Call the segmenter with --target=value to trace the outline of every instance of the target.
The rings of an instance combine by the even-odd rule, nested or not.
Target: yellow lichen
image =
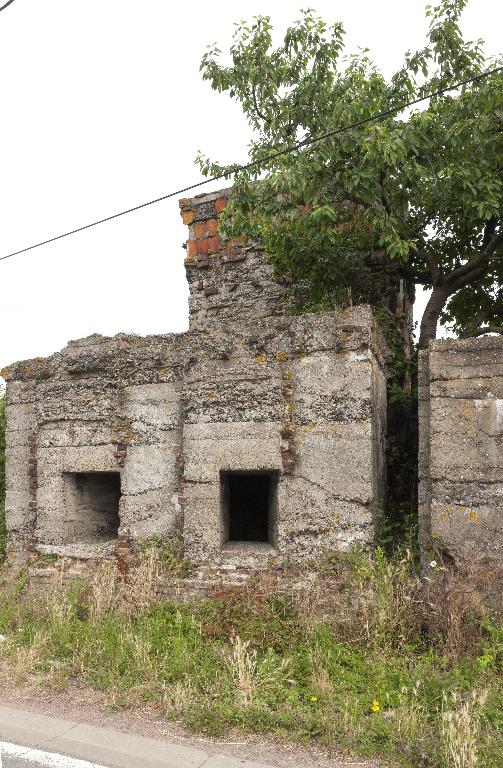
[[[129,425],[123,422],[119,421],[112,424],[111,433],[111,442],[114,443],[126,443],[124,444],[132,443],[139,439],[140,435]]]

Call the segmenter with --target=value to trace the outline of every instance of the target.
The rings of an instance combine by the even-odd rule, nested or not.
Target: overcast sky
[[[246,161],[249,131],[238,106],[203,82],[198,67],[206,45],[216,40],[224,51],[228,48],[235,21],[268,12],[280,33],[298,16],[299,8],[311,5],[329,22],[343,20],[350,48],[366,45],[385,74],[392,74],[401,62],[405,49],[422,46],[426,29],[423,0],[318,0],[291,2],[225,0],[179,3],[162,0],[16,0],[0,14],[0,256],[200,180],[194,161],[198,149],[220,161]],[[97,332],[107,335],[122,331],[143,334],[187,329],[187,295],[183,270],[185,232],[176,198],[0,263],[0,367],[16,360],[47,355],[62,348],[67,341]],[[484,37],[488,54],[498,53],[503,25],[502,0],[471,0],[463,20],[464,31],[472,38]]]

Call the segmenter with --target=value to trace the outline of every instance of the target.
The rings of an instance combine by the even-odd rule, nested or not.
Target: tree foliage
[[[236,172],[233,197],[222,222],[228,235],[259,238],[278,273],[307,282],[313,301],[337,300],[341,290],[363,279],[370,281],[384,275],[403,278],[433,290],[421,324],[421,346],[434,338],[439,317],[461,334],[476,334],[503,326],[503,71],[431,98],[414,109],[402,110],[400,106],[502,65],[503,59],[486,59],[480,41],[464,41],[458,21],[467,0],[443,0],[438,6],[425,9],[431,23],[424,48],[406,54],[401,68],[387,81],[364,49],[346,55],[342,23],[328,26],[310,10],[303,11],[300,20],[287,30],[283,42],[274,48],[270,18],[264,15],[236,25],[229,64],[222,63],[222,52],[213,45],[202,58],[203,78],[239,102],[254,134],[249,147],[250,161],[262,161],[262,168]],[[271,160],[264,158],[303,139],[311,139],[396,107],[397,113],[350,129]],[[198,161],[204,174],[234,173],[237,166],[221,166],[199,154]]]

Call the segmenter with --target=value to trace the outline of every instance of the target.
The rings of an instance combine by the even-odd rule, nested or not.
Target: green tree
[[[502,329],[503,321],[503,75],[501,71],[424,101],[420,106],[353,128],[263,163],[262,168],[236,172],[233,196],[221,224],[228,235],[259,238],[278,273],[306,282],[312,302],[331,303],[349,286],[393,276],[432,290],[420,328],[420,346],[435,338],[438,319],[451,324],[456,333],[467,335]],[[464,41],[458,22],[467,0],[443,0],[437,7],[425,9],[431,21],[425,47],[406,54],[403,65],[389,81],[378,70],[364,49],[346,56],[342,23],[328,27],[312,10],[303,11],[301,19],[287,30],[282,45],[273,47],[270,18],[262,15],[236,26],[229,67],[220,62],[221,50],[212,45],[201,60],[202,75],[218,92],[226,92],[239,102],[254,134],[249,149],[250,161],[258,161],[300,140],[311,139],[479,75],[502,65],[503,58],[490,60],[483,55],[482,41]],[[198,161],[204,174],[233,173],[237,166],[221,166],[199,154]]]

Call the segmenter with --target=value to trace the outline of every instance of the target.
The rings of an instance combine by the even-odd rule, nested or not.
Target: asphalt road
[[[47,768],[46,764],[38,762],[34,762],[28,761],[22,758],[12,757],[8,756],[2,758],[2,768]]]
[[[71,758],[58,754],[25,747],[12,743],[0,742],[0,768],[108,768],[105,766],[97,766],[97,764],[77,759]]]
[[[38,762],[34,763],[32,761],[31,763],[21,758],[9,757],[3,757],[2,760],[2,768],[44,768],[43,764]]]

